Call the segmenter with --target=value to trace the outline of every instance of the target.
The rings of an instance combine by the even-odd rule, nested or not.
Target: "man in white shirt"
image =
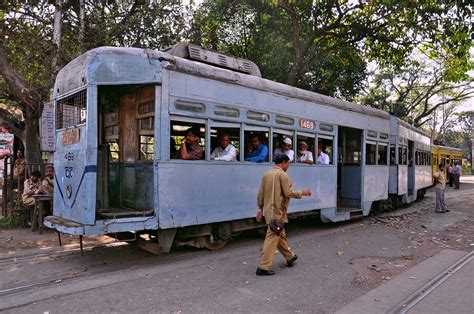
[[[313,164],[313,155],[311,151],[307,151],[307,143],[304,141],[300,141],[298,145],[297,158],[297,162],[309,164]]]
[[[455,163],[454,169],[453,172],[453,177],[454,181],[455,189],[459,189],[460,185],[461,165],[460,167],[459,163]]]
[[[318,151],[317,164],[329,164],[330,162],[329,156],[325,153],[322,151],[322,147],[321,144],[318,144]]]
[[[236,161],[236,150],[234,146],[230,144],[230,136],[227,134],[222,134],[219,141],[220,146],[216,147],[211,154],[211,160],[230,161]]]
[[[290,160],[288,161],[293,162],[294,158],[294,151],[291,149],[292,145],[292,140],[289,138],[284,138],[282,144],[282,148],[279,148],[275,149],[273,158],[275,159],[275,157],[279,155],[284,154],[288,156]]]

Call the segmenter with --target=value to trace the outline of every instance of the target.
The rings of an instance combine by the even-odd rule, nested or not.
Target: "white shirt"
[[[276,148],[274,152],[274,157],[281,154],[285,154],[289,157],[289,161],[292,162],[294,159],[294,151],[291,149],[287,151],[284,151],[280,148]]]
[[[455,166],[454,169],[454,173],[459,174],[461,173],[461,167],[459,164]]]
[[[236,159],[236,150],[234,146],[230,144],[224,149],[222,149],[221,146],[216,147],[211,154],[211,160],[231,161],[235,161]]]
[[[317,164],[329,164],[330,160],[329,161],[329,156],[323,152],[320,152],[322,153],[318,156],[317,160]]]
[[[303,151],[305,152],[298,152],[297,157],[297,162],[300,162],[309,161],[313,162],[313,156],[312,152],[308,151]]]

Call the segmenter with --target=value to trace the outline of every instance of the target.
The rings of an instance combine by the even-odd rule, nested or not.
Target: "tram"
[[[432,157],[434,161],[433,163],[433,167],[432,171],[434,172],[438,171],[438,165],[441,164],[447,165],[449,164],[453,164],[453,166],[456,164],[462,165],[462,150],[458,148],[444,146],[438,145],[432,145]],[[447,171],[447,169],[444,170]]]
[[[63,233],[83,235],[151,234],[162,252],[169,252],[173,244],[183,243],[214,249],[221,247],[237,232],[262,226],[255,222],[256,197],[262,175],[272,167],[273,152],[286,137],[294,143],[305,141],[315,157],[320,144],[329,156],[329,164],[307,164],[294,162],[288,171],[296,189],[311,188],[312,196],[293,203],[290,209],[291,216],[318,213],[324,222],[338,222],[368,215],[373,205],[395,195],[405,202],[414,201],[432,177],[425,171],[431,164],[429,139],[421,132],[383,111],[332,98],[261,78],[259,69],[253,62],[206,50],[191,44],[181,43],[166,51],[159,51],[135,48],[102,47],[91,50],[71,61],[58,73],[53,92],[56,119],[55,186],[53,215],[45,218],[45,225]],[[204,159],[195,161],[172,159],[176,146],[190,127],[199,130],[199,145],[204,149]],[[217,161],[210,158],[211,152],[217,145],[217,135],[227,133],[237,151],[236,161]],[[245,149],[254,135],[258,135],[269,149],[268,160],[258,163],[244,161]]]

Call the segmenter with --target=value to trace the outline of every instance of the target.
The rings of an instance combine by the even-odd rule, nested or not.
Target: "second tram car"
[[[430,180],[430,140],[425,134],[383,111],[328,97],[261,78],[257,66],[249,61],[231,57],[189,44],[180,44],[166,52],[134,48],[97,48],[85,53],[72,61],[59,72],[54,89],[56,119],[55,186],[53,215],[45,218],[45,225],[67,234],[88,235],[132,233],[149,233],[157,236],[160,251],[169,252],[173,243],[180,242],[213,249],[223,246],[233,233],[260,226],[255,222],[256,197],[262,174],[272,167],[273,153],[285,137],[292,139],[294,151],[300,141],[304,141],[317,160],[319,145],[329,155],[329,164],[312,164],[294,163],[288,170],[296,188],[309,187],[313,192],[312,196],[291,204],[291,214],[298,215],[319,212],[323,221],[341,221],[368,215],[374,202],[386,200],[393,193],[406,202],[414,201]],[[174,159],[173,154],[188,128],[199,129],[201,146],[205,153],[203,159],[194,161]],[[228,162],[211,160],[211,152],[217,145],[217,136],[226,133],[237,150],[237,160]],[[266,161],[258,163],[244,161],[246,148],[254,134],[270,149]]]

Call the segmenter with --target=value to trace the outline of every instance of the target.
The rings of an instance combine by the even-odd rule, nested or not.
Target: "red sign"
[[[310,129],[315,129],[316,125],[315,121],[311,120],[301,119],[299,121],[299,125],[301,128]]]

